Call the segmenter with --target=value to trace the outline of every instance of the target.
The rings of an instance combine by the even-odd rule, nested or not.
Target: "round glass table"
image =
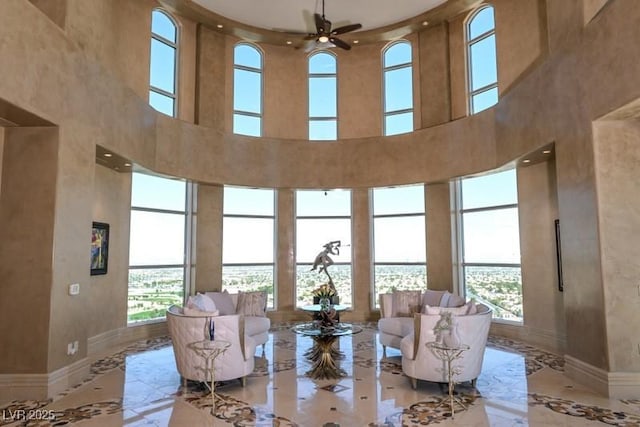
[[[323,327],[314,322],[309,322],[293,326],[292,331],[298,334],[310,337],[314,340],[314,345],[306,354],[307,358],[312,362],[312,366],[311,370],[307,371],[306,375],[314,379],[336,379],[346,376],[346,372],[336,365],[336,360],[344,358],[344,354],[334,347],[334,344],[339,337],[349,335],[360,333],[363,329],[359,326],[346,323],[337,323],[330,327]]]

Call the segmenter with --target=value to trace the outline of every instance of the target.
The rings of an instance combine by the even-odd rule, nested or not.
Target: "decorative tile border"
[[[386,417],[384,423],[370,423],[368,427],[389,427],[393,426],[414,427],[440,423],[449,419],[453,416],[448,402],[448,396],[429,396],[427,400],[422,401],[412,404],[407,408],[390,416]],[[478,397],[478,395],[462,393],[456,396],[465,404],[466,408],[456,408],[455,413],[459,413],[468,410],[475,402]]]
[[[488,339],[488,346],[511,352],[515,352],[525,357],[526,374],[530,375],[546,367],[553,369],[559,372],[564,372],[564,368],[565,362],[563,357],[554,354],[537,348],[518,341],[502,337],[492,336],[490,335]]]
[[[278,416],[259,407],[254,409],[247,403],[230,396],[216,393],[216,413],[215,417],[239,427],[262,425],[269,425],[285,427],[298,427],[296,423],[284,417]],[[195,383],[189,383],[187,390],[183,390],[178,393],[186,402],[201,410],[211,413],[211,398],[208,390]]]
[[[554,397],[535,393],[529,393],[529,402],[530,406],[541,406],[557,413],[574,417],[584,418],[591,421],[598,421],[608,425],[627,427],[636,427],[640,426],[640,416],[621,411],[615,411],[597,406],[581,404],[573,401]]]

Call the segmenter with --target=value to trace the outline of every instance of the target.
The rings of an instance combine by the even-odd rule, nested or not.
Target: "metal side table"
[[[212,403],[211,414],[215,416],[215,368],[214,363],[216,358],[225,352],[230,345],[230,342],[216,339],[217,340],[204,340],[193,342],[188,344],[187,347],[203,358],[205,362],[205,383],[211,392],[211,397]],[[210,379],[210,386],[206,383],[206,378]]]
[[[454,362],[462,358],[464,352],[471,348],[465,344],[461,344],[456,347],[449,347],[442,343],[436,342],[429,342],[425,345],[431,350],[434,355],[445,363],[445,367],[448,380],[448,399],[442,401],[441,404],[448,402],[451,410],[452,419],[454,418],[455,408],[455,404],[460,405],[461,409],[466,409],[466,406],[461,399],[454,395],[455,385],[454,376],[460,373],[460,368],[455,366],[454,367]]]

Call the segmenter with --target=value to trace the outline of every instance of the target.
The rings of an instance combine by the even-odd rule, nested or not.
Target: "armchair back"
[[[255,340],[244,333],[244,316],[238,315],[216,316],[212,317],[202,316],[190,316],[183,314],[182,308],[174,305],[167,310],[167,323],[173,346],[174,354],[178,371],[184,379],[206,381],[205,360],[186,346],[193,342],[208,339],[207,323],[209,318],[214,322],[215,330],[215,338],[230,342],[230,347],[216,359],[215,368],[215,379],[221,381],[245,377],[253,371],[254,367]]]
[[[403,339],[401,343],[402,361],[403,370],[408,377],[436,382],[447,382],[448,380],[444,362],[440,359],[425,345],[435,340],[434,327],[440,319],[440,315],[416,314],[414,318],[414,332]],[[478,304],[479,310],[476,314],[453,316],[461,343],[468,345],[470,350],[463,352],[460,358],[453,363],[459,368],[459,372],[455,377],[455,381],[475,381],[481,371],[489,330],[491,323],[492,311],[486,306]]]

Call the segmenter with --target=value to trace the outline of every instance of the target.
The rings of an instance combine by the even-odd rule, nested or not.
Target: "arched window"
[[[383,108],[384,116],[384,135],[394,135],[413,131],[413,96],[412,73],[412,51],[411,44],[407,41],[402,41],[391,44],[383,52],[383,72],[384,102]]]
[[[333,54],[326,52],[319,52],[311,55],[308,60],[309,86],[309,140],[337,140],[337,63],[336,58]]]
[[[262,54],[260,50],[254,46],[246,43],[238,43],[234,49],[234,100],[233,133],[238,134],[258,137],[262,135],[262,127],[261,123],[262,113]]]
[[[149,104],[158,111],[170,116],[176,117],[176,101],[178,42],[178,28],[173,18],[159,8],[152,11],[151,36]]]
[[[471,115],[495,105],[498,101],[497,68],[494,11],[493,6],[484,6],[473,13],[468,21],[466,35],[468,66],[469,104]]]

